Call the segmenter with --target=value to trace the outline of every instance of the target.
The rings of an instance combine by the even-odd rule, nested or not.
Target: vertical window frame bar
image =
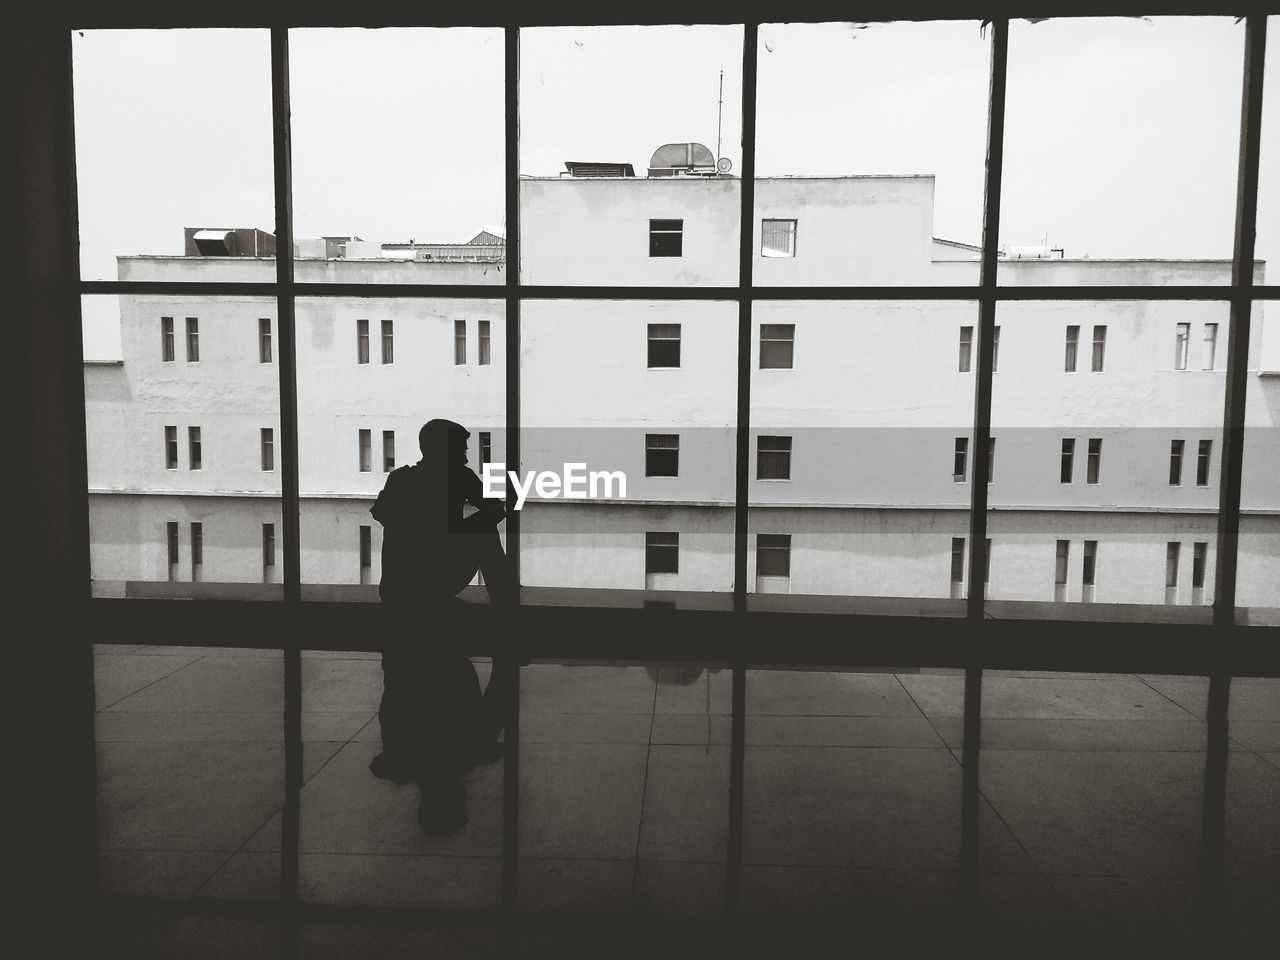
[[[506,230],[505,313],[506,446],[505,457],[508,470],[520,471],[521,437],[520,355],[521,331],[519,117],[520,26],[515,18],[504,27],[504,174]],[[518,948],[518,893],[520,706],[519,649],[509,648],[495,653],[493,669],[506,674],[508,691],[504,731],[502,861],[500,898],[501,938],[504,955],[513,955]],[[516,585],[514,602],[518,616],[521,599],[521,535],[520,512],[515,507],[517,496],[508,474],[506,501],[506,543],[512,576]]]
[[[742,167],[740,180],[738,328],[734,538],[734,571],[733,612],[743,618],[747,612],[747,586],[751,452],[750,410],[751,400],[751,370],[755,205],[756,126],[759,20],[743,19],[743,34],[741,115]],[[728,956],[736,956],[740,949],[743,872],[746,668],[746,655],[735,655],[731,664],[731,721],[728,824],[724,901],[725,947]]]
[[[969,526],[969,563],[966,614],[969,649],[965,673],[963,725],[960,868],[960,894],[969,913],[978,908],[980,796],[979,781],[983,665],[981,649],[985,619],[989,484],[988,478],[998,279],[998,253],[1008,61],[1008,17],[993,18],[988,103],[988,122],[981,267],[979,282],[979,322],[976,329],[978,362],[975,386],[971,466],[972,474]]]
[[[281,483],[279,549],[283,540],[283,603],[287,606],[301,605],[296,320],[293,245],[293,217],[289,37],[287,10],[282,7],[278,19],[270,28],[273,155],[276,244],[277,323],[280,427],[279,471]],[[301,952],[299,914],[299,842],[303,752],[301,726],[301,637],[288,630],[283,638],[284,731],[285,796],[281,814],[280,885],[284,955],[297,957]]]

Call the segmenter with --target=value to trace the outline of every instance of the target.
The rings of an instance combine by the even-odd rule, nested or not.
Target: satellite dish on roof
[[[730,159],[726,157],[721,157],[717,163],[717,169],[720,174],[728,174],[732,168],[732,164]]]

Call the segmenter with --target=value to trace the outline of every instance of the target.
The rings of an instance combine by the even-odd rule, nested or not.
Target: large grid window
[[[959,371],[976,373],[980,382],[985,379],[988,387],[996,365],[998,327],[992,323],[997,302],[1009,293],[984,283],[977,294],[982,306],[981,332],[984,337],[989,331],[993,338],[991,365],[984,370],[980,359],[971,348],[975,340],[973,327],[961,328]],[[294,474],[284,477],[283,499],[286,513],[296,510],[298,497],[296,472],[297,416],[296,403],[284,408],[281,433],[282,461],[285,472]],[[758,534],[756,540],[756,556],[757,576],[790,577],[790,535]],[[271,288],[282,304],[280,322],[282,327],[279,363],[282,368],[282,382],[289,382],[284,370],[292,371],[296,358],[289,355],[293,336],[285,337],[285,323],[292,327],[294,302],[297,292],[292,272],[282,269]],[[658,476],[675,476],[678,462],[678,435],[649,435],[646,444],[646,474]],[[651,220],[650,225],[650,256],[682,256],[683,221]],[[1240,511],[1239,494],[1240,463],[1238,458],[1228,458],[1225,448],[1220,456],[1224,478],[1235,494],[1224,494],[1225,506],[1219,518],[1220,524],[1238,524]],[[276,581],[276,524],[262,524],[262,561],[264,582]],[[1004,60],[997,57],[995,61],[993,89],[1000,93],[992,99],[992,129],[997,132],[1003,127]],[[299,545],[295,534],[291,534],[288,520],[283,524],[282,549],[286,556],[285,571],[292,569],[292,577],[297,578]],[[1104,367],[1106,340],[1106,325],[1094,325],[1090,369],[1100,373]],[[1178,575],[1179,543],[1169,542],[1166,558],[1166,591],[1171,591],[1176,603]],[[751,107],[750,116],[754,118],[754,89],[749,87],[754,75],[756,25],[752,24],[746,29],[747,41],[743,48],[751,58],[752,69],[746,71],[747,99]],[[1060,539],[1057,543],[1057,563],[1055,569],[1055,581],[1065,596],[1070,541]],[[1250,229],[1256,216],[1256,177],[1251,197],[1246,189],[1241,191],[1241,218]],[[744,175],[750,176],[754,170],[754,119],[749,123],[743,123],[747,132],[744,161],[741,166]],[[750,288],[751,279],[748,267],[740,279],[738,292],[742,295],[743,321],[749,323],[752,303]],[[1203,587],[1206,561],[1201,542],[1196,542],[1193,560],[1193,586]],[[508,204],[510,210],[518,210],[519,183],[516,169],[514,163],[508,165]],[[177,560],[178,523],[172,522],[167,525],[168,554],[172,579]],[[1242,428],[1244,415],[1241,390],[1239,397],[1228,401],[1227,418],[1234,428]],[[172,470],[177,467],[177,446],[176,427],[166,427],[166,461]],[[1085,541],[1085,587],[1091,587],[1094,574],[1096,541]],[[194,328],[194,318],[188,318],[187,335],[187,361],[199,360],[198,332]],[[283,123],[282,118],[288,116],[288,95],[284,77],[277,76],[276,93],[281,109],[277,111],[277,123]],[[1205,440],[1201,445],[1197,469],[1197,483],[1207,484],[1211,446],[1206,450]],[[518,305],[524,292],[518,275],[507,277],[506,293],[509,303]],[[370,470],[370,431],[360,430],[360,470]],[[1071,482],[1071,460],[1074,441],[1063,440],[1062,483]],[[990,426],[990,410],[983,411],[980,403],[975,416],[974,435],[986,435]],[[363,332],[358,334],[358,363],[369,363],[368,327],[365,320]],[[1003,49],[1008,40],[1008,20],[998,19],[993,22],[998,50]],[[508,435],[518,439],[520,425],[518,400],[509,408]],[[982,596],[975,584],[976,605],[970,605],[970,615],[979,629],[984,623],[981,604]],[[983,257],[994,262],[997,239],[993,229],[986,240]],[[1229,349],[1230,356],[1226,359],[1228,373],[1234,370],[1239,374],[1243,356],[1233,349]],[[513,342],[505,352],[516,357],[509,369],[509,377],[518,376],[519,342]],[[99,293],[126,288],[114,282],[84,287],[86,293]],[[741,567],[745,571],[745,560],[748,541],[743,534],[735,545],[735,558],[742,561]],[[461,326],[460,339],[456,343],[456,363],[465,363],[465,325]],[[736,428],[743,438],[750,436],[750,412],[741,414]],[[289,183],[288,157],[286,152],[276,160],[280,165],[280,182]],[[989,183],[998,189],[1002,170],[996,153]],[[854,288],[835,292],[838,296],[864,300],[869,295]],[[748,380],[749,356],[740,351],[740,380]],[[1250,170],[1257,172],[1257,150],[1247,156],[1243,167],[1247,175]],[[974,541],[974,549],[984,549],[989,572],[990,556],[990,540],[980,539]],[[1066,369],[1075,370],[1075,352],[1069,334]],[[660,464],[670,463],[670,473],[650,472],[656,453]],[[1247,112],[1244,137],[1250,129],[1256,131],[1259,117]],[[1129,355],[1122,337],[1116,341],[1122,365],[1128,361]],[[960,541],[960,578],[962,582],[965,565],[964,538],[953,538]],[[510,254],[514,257],[519,241],[519,232],[513,223]],[[966,765],[977,762],[978,746],[966,752],[964,761]],[[1097,472],[1090,442],[1090,482],[1096,482]],[[1253,16],[1250,20],[1250,36],[1260,36],[1261,27],[1254,24],[1259,18]],[[1227,590],[1234,597],[1234,566],[1227,575]],[[285,223],[280,242],[287,243],[291,238],[292,225]],[[740,493],[735,507],[741,517],[745,518],[746,506]],[[747,590],[747,585],[739,579],[734,585],[734,592],[740,594]],[[362,528],[361,535],[361,568],[365,567],[365,541]],[[642,297],[648,288],[638,287],[624,295]],[[273,27],[280,39],[287,44],[287,31],[280,27]],[[516,45],[509,44],[509,66],[514,66]],[[743,470],[749,468],[749,458],[745,452],[738,458]],[[509,120],[509,135],[514,135],[518,118],[512,116]],[[1209,334],[1206,328],[1204,348],[1213,357]],[[1241,262],[1252,248],[1250,241],[1243,255],[1237,250],[1237,262]],[[514,91],[516,82],[513,69],[506,80]],[[984,516],[976,525],[979,534],[984,533],[986,520]],[[1244,279],[1236,279],[1232,293],[1247,283]],[[518,555],[520,541],[517,536],[511,546],[512,551]],[[1226,622],[1230,623],[1235,610],[1225,609]],[[779,293],[772,291],[771,296],[787,299],[790,292]],[[972,464],[976,477],[980,477],[981,463]],[[286,597],[291,589],[298,587],[296,583],[286,583]],[[956,580],[954,540],[952,578]],[[794,256],[794,221],[793,226],[790,255]],[[353,25],[359,25],[358,12],[353,12]],[[289,210],[285,200],[279,200],[281,210]],[[985,485],[974,483],[974,497],[979,496],[977,489]],[[1205,369],[1212,369],[1213,359],[1205,361]],[[518,31],[514,25],[509,31],[513,39]],[[193,455],[193,468],[198,469],[198,457]],[[1233,303],[1245,304],[1245,298],[1237,298]],[[1206,632],[1200,635],[1206,640],[1214,636]],[[745,214],[742,223],[747,224],[752,218]],[[1237,277],[1244,278],[1245,272],[1237,269]],[[169,455],[171,430],[173,454]],[[324,296],[308,289],[308,295]],[[749,405],[743,403],[740,408],[749,411]],[[759,647],[749,645],[748,650],[757,651]],[[1242,309],[1247,320],[1247,303]],[[1251,230],[1241,230],[1241,234],[1251,234]],[[1206,287],[1208,296],[1216,292]],[[1152,291],[1145,291],[1144,295],[1153,297]],[[652,443],[655,439],[672,443]],[[296,677],[286,682],[298,684]],[[1182,453],[1179,449],[1179,474]],[[744,214],[750,212],[744,202]],[[778,650],[779,646],[775,644],[770,649]],[[798,293],[804,294],[803,288],[798,288]],[[290,818],[285,817],[286,829]],[[301,602],[296,595],[293,602]],[[617,290],[610,294],[617,297]],[[740,759],[733,762],[740,766]],[[1005,11],[993,11],[993,15]],[[281,141],[288,144],[285,136]],[[1260,52],[1254,55],[1260,59]],[[1214,335],[1216,345],[1216,325]]]

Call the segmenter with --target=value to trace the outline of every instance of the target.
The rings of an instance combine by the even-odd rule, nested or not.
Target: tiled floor
[[[816,953],[819,931],[896,931],[899,944],[954,945],[960,814],[963,679],[956,672],[748,672],[743,891],[748,955],[767,955],[798,935]],[[1052,940],[1064,930],[1106,942],[1134,936],[1172,948],[1188,942],[1194,917],[1205,738],[1206,682],[1188,678],[991,673],[984,683],[981,832],[982,900],[994,940]],[[519,905],[532,918],[582,913],[713,923],[722,909],[729,802],[729,673],[669,668],[536,664],[522,670]],[[280,809],[283,795],[282,662],[278,653],[147,647],[100,647],[97,662],[100,888],[111,893],[272,899],[279,889]],[[373,656],[308,654],[303,661],[304,761],[299,863],[303,897],[320,904],[423,905],[463,911],[497,909],[501,878],[502,764],[479,768],[467,778],[469,824],[453,838],[429,839],[416,826],[417,790],[377,780],[366,767],[379,748],[380,663]],[[1238,680],[1231,690],[1227,878],[1235,936],[1243,945],[1275,936],[1280,880],[1280,681]],[[395,952],[386,932],[344,930],[307,953],[321,956],[345,937]],[[179,924],[166,932],[179,956],[201,937]],[[491,946],[462,938],[459,955],[483,955]]]

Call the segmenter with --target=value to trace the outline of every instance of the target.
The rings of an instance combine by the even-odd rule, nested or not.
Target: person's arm
[[[373,517],[384,527],[395,525],[403,513],[403,492],[401,488],[400,473],[397,469],[389,475],[385,484],[370,511]]]
[[[501,500],[484,497],[484,487],[478,476],[468,468],[464,472],[459,482],[463,484],[465,502],[477,507],[477,512],[461,520],[461,531],[466,532],[492,531],[505,517],[505,505]]]

